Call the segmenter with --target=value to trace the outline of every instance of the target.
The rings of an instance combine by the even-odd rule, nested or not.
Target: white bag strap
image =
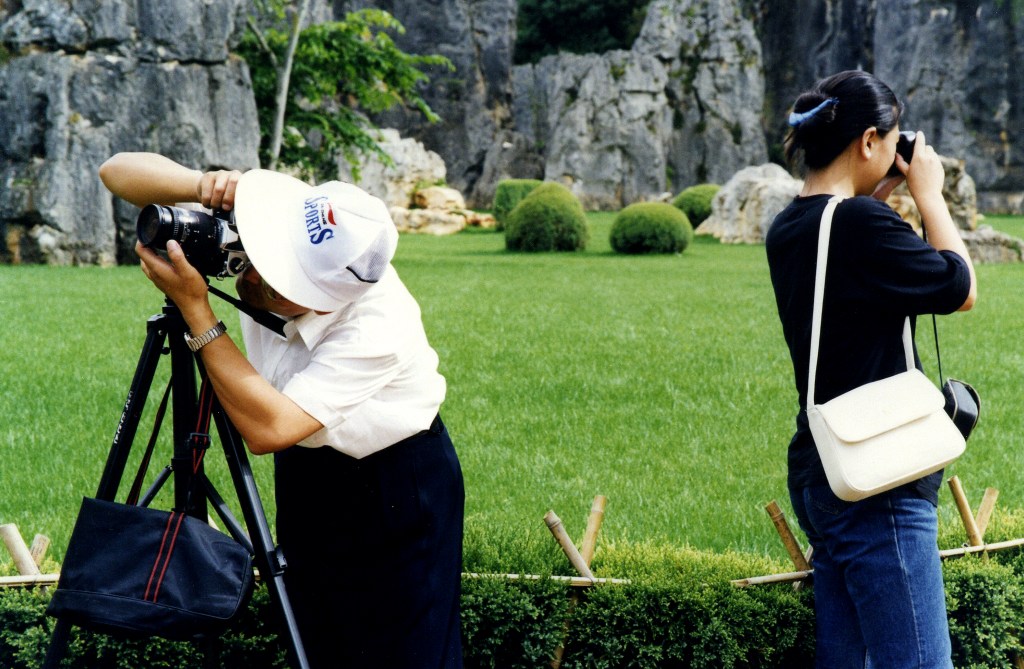
[[[812,317],[809,374],[807,392],[807,407],[814,406],[814,396],[823,305],[826,269],[832,220],[836,207],[845,198],[837,195],[830,198],[823,212],[819,232]],[[909,316],[905,319],[902,337],[908,371],[915,368],[910,320]]]

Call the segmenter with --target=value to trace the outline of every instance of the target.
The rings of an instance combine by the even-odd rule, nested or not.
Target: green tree
[[[406,54],[395,45],[391,35],[405,32],[400,22],[383,10],[367,9],[346,14],[343,20],[302,27],[310,1],[267,0],[255,3],[255,15],[250,17],[247,31],[240,42],[239,52],[249,64],[261,127],[261,162],[272,169],[279,163],[299,168],[305,175],[334,177],[334,157],[339,151],[357,171],[360,154],[376,154],[389,164],[390,158],[379,147],[372,132],[376,127],[367,116],[399,105],[416,109],[432,122],[438,119],[417,90],[428,79],[420,68],[426,66],[453,67],[443,56]]]
[[[515,57],[516,63],[532,63],[549,54],[565,51],[576,53],[600,53],[615,49],[630,49],[642,26],[650,0],[519,0]]]

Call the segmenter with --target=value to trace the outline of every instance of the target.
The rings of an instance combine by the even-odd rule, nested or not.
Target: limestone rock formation
[[[408,207],[418,187],[424,184],[444,183],[446,176],[446,165],[439,155],[426,149],[422,143],[412,138],[402,138],[395,129],[383,129],[378,132],[378,145],[391,159],[393,164],[387,165],[376,156],[369,156],[361,162],[358,180],[347,161],[342,158],[338,160],[339,179],[354,183],[381,199],[389,206]]]
[[[793,178],[784,168],[772,163],[745,168],[739,171],[720,188],[712,203],[712,213],[694,232],[699,235],[710,235],[724,243],[762,243],[769,228],[776,215],[784,209],[800,191],[803,182]]]
[[[768,132],[778,157],[788,111],[795,97],[817,79],[842,70],[858,68],[873,72],[890,85],[907,106],[902,128],[922,130],[941,154],[963,158],[981,193],[992,190],[1000,194],[984,200],[996,206],[1017,201],[1014,194],[1024,191],[1024,162],[1019,129],[1024,127],[1024,70],[1016,65],[1024,60],[1024,22],[1016,11],[1017,3],[1000,0],[829,0],[788,0],[784,2],[762,2],[756,20],[764,54]]]
[[[515,34],[516,0],[433,0],[426,2],[411,0],[337,0],[334,13],[339,19],[345,12],[366,7],[374,7],[388,11],[405,26],[405,34],[395,36],[396,43],[406,52],[421,54],[440,54],[448,57],[455,67],[454,72],[435,67],[427,71],[431,81],[422,91],[424,98],[442,120],[430,125],[418,115],[400,110],[388,111],[377,118],[380,125],[400,129],[402,134],[420,140],[426,147],[442,156],[447,166],[447,182],[464,193],[471,193],[482,172],[486,155],[510,116],[510,72]]]
[[[653,0],[641,32],[633,47],[634,53],[656,57],[668,68],[668,84],[665,92],[672,115],[670,144],[666,158],[671,175],[670,191],[677,192],[685,187],[707,182],[722,183],[742,168],[767,161],[767,149],[761,121],[764,99],[761,47],[752,22],[744,13],[740,0]]]
[[[14,56],[0,67],[0,240],[0,261],[44,262],[54,264],[111,264],[133,258],[136,208],[116,201],[101,185],[96,172],[102,161],[117,151],[154,150],[195,168],[258,167],[258,127],[247,67],[228,53],[228,45],[240,25],[241,0],[212,3],[196,0],[173,3],[138,3],[126,0],[80,0],[73,3],[57,0],[26,0],[13,12],[0,13],[0,40]]]

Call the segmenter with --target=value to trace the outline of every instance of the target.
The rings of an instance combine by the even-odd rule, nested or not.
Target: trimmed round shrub
[[[502,228],[509,213],[531,192],[544,182],[533,179],[507,179],[499,182],[496,187],[492,210],[500,230]]]
[[[536,188],[509,213],[505,226],[506,248],[513,251],[572,251],[584,249],[589,239],[588,223],[580,202],[565,186],[554,182],[546,182]]]
[[[620,211],[613,223],[610,234],[610,243],[615,252],[631,254],[654,253],[681,253],[693,239],[693,229],[685,213],[670,204],[657,202],[646,202],[630,205]]]
[[[671,202],[674,206],[686,214],[693,228],[698,227],[711,213],[712,202],[721,186],[714,184],[700,184],[685,189]]]

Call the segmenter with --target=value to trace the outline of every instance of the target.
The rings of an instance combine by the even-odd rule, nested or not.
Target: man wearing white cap
[[[286,175],[264,170],[199,172],[155,154],[123,153],[110,158],[99,171],[110,191],[135,205],[199,202],[206,207],[231,211],[251,266],[236,279],[237,292],[244,302],[287,318],[283,337],[240,315],[248,359],[237,349],[211,308],[205,278],[191,266],[176,241],[167,242],[167,260],[137,243],[144,274],[178,306],[190,330],[190,347],[199,353],[222,406],[254,454],[274,453],[278,541],[288,563],[285,580],[313,669],[355,668],[404,669],[461,667],[459,600],[464,492],[460,464],[437,411],[445,396],[445,379],[437,372],[438,357],[426,340],[418,306],[390,264],[399,238],[384,203],[352,185],[333,181],[314,187]]]

